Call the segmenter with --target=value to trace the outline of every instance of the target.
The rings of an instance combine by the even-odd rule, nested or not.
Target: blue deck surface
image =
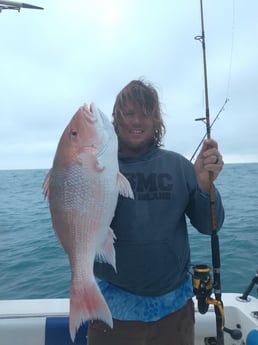
[[[74,343],[72,341],[70,337],[69,328],[69,317],[49,317],[46,319],[45,340],[45,345],[87,345],[87,338],[86,340],[87,333],[88,323],[84,323],[79,329],[76,335]]]

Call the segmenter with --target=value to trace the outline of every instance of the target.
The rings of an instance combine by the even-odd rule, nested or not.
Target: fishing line
[[[230,54],[228,66],[228,74],[226,92],[226,98],[223,105],[222,106],[214,119],[210,125],[210,130],[214,124],[218,119],[221,112],[225,110],[225,106],[229,100],[229,96],[231,83],[232,72],[233,60],[234,42],[235,30],[235,0],[232,0],[232,16],[231,37],[231,41]],[[196,148],[190,159],[190,163],[193,160],[200,147],[204,141],[206,137],[207,134],[205,133],[200,142]],[[201,42],[202,38],[202,36],[196,36],[195,39]],[[205,121],[205,118],[196,118],[195,121]],[[205,103],[205,98],[203,101],[204,105]],[[204,92],[205,94],[205,88],[204,90],[203,94]]]
[[[232,71],[233,61],[234,40],[235,26],[235,0],[233,0],[232,3],[232,19],[231,36],[231,46],[230,53],[229,66],[229,70],[228,77],[226,97],[228,98],[229,97],[229,93],[231,82]]]
[[[219,116],[224,109],[226,104],[229,100],[227,97],[223,105],[212,122],[210,126],[211,129],[212,127],[216,121],[219,117]],[[197,147],[194,152],[190,160],[191,163],[192,161],[200,147],[204,141],[206,137],[206,133],[205,133],[202,139]],[[204,123],[205,119],[206,118],[196,118],[195,121],[203,121]]]

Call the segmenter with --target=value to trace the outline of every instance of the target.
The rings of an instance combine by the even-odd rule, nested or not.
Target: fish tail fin
[[[71,286],[70,297],[70,316],[69,325],[70,335],[73,343],[75,339],[76,333],[83,322],[84,323],[86,321],[96,319],[100,320],[104,322],[111,328],[113,328],[113,322],[111,313],[107,305],[95,280],[88,285],[81,285],[78,289],[78,285],[72,282]]]

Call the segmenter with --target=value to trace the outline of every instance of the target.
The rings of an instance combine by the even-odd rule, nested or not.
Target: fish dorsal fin
[[[44,181],[43,184],[42,189],[43,187],[43,193],[46,200],[47,198],[48,203],[49,201],[49,189],[50,181],[52,170],[52,168],[51,168],[46,176]]]
[[[119,192],[122,196],[127,197],[133,199],[134,199],[134,195],[130,184],[129,182],[124,175],[119,172],[118,171],[117,180],[119,191]]]

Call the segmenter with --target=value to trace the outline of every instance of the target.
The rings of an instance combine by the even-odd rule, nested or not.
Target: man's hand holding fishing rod
[[[210,172],[213,176],[213,181],[216,179],[222,169],[224,164],[221,153],[219,151],[217,142],[213,139],[206,139],[204,142],[200,152],[194,164],[195,171],[199,187],[202,192],[209,192],[210,188]]]

